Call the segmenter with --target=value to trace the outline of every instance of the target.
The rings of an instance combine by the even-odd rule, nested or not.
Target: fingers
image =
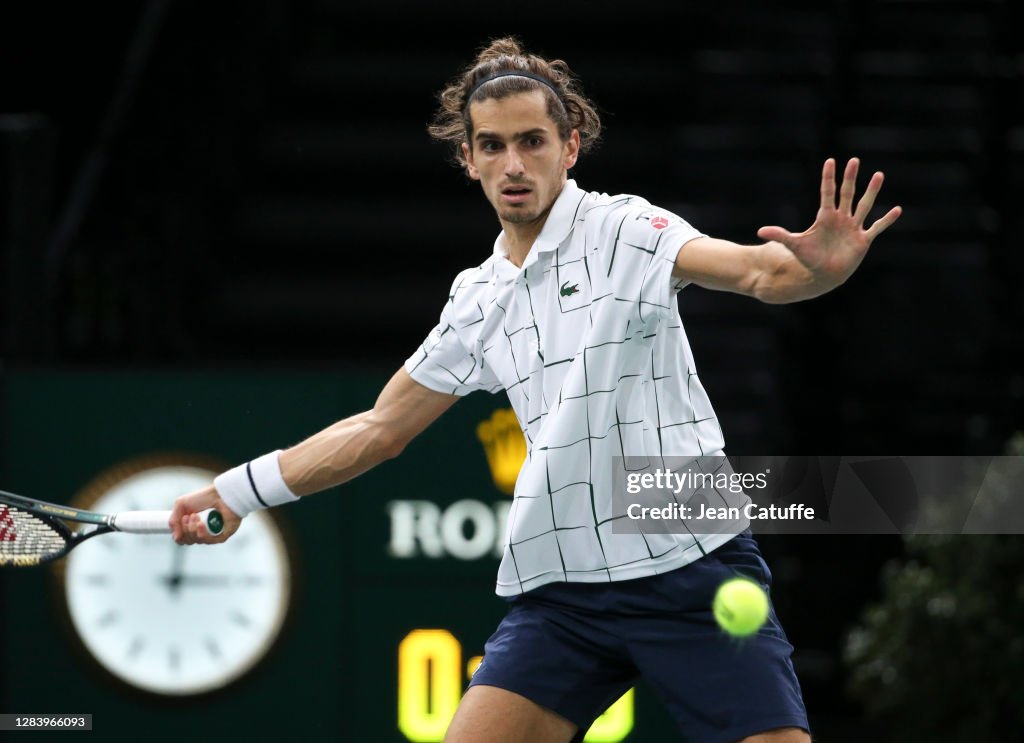
[[[793,238],[792,234],[788,231],[778,226],[764,226],[758,230],[757,235],[762,239],[768,241],[776,241],[788,245]]]
[[[172,537],[177,544],[184,545],[189,545],[199,543],[201,535],[199,531],[200,526],[199,521],[199,517],[194,513],[190,512],[181,514],[177,520],[172,516],[171,524],[172,528]]]
[[[820,208],[827,210],[835,208],[835,160],[829,157],[825,162],[822,173]]]
[[[217,499],[216,492],[212,485],[179,497],[175,501],[169,522],[173,539],[180,544],[191,543],[182,541],[189,532],[186,523],[188,515],[212,506]]]
[[[874,205],[875,199],[881,188],[885,175],[881,172],[876,172],[872,177],[864,194],[859,202],[854,216],[858,226],[863,224]]]
[[[212,537],[201,517],[197,514],[191,514],[189,518],[189,527],[191,532],[199,543],[209,543]]]
[[[186,530],[183,521],[191,511],[186,506],[181,498],[178,498],[174,504],[169,522],[171,528],[172,538],[179,544],[185,543],[183,540]]]
[[[853,199],[856,187],[856,179],[859,167],[859,158],[851,158],[848,162],[845,171],[840,193],[839,211],[843,214],[849,215],[853,212],[852,205]]]
[[[187,513],[181,515],[176,524],[172,516],[172,537],[177,544],[184,545],[197,544],[198,534],[194,522],[196,518],[194,513]]]
[[[240,520],[238,516],[226,506],[219,497],[215,488],[211,485],[177,498],[174,504],[169,522],[173,540],[179,544],[213,544],[223,542],[237,530]],[[209,533],[198,514],[201,511],[212,507],[218,509],[224,519],[225,526],[221,534],[214,536]]]
[[[851,215],[858,226],[862,226],[874,205],[875,201],[884,181],[884,174],[878,171],[873,174],[864,193],[853,212],[852,205],[856,189],[856,180],[860,163],[858,158],[854,157],[848,161],[840,191],[838,210],[841,214]],[[830,158],[825,162],[821,191],[821,209],[831,209],[834,204],[835,188],[834,175],[835,161]],[[902,213],[901,207],[895,207],[882,218],[875,222],[867,232],[868,237],[871,241],[895,222]]]
[[[189,513],[182,517],[180,531],[173,536],[178,544],[219,544],[225,541],[237,531],[241,520],[226,507],[220,505],[216,506],[224,518],[224,527],[221,533],[213,536],[208,530],[203,520],[198,513]]]
[[[895,222],[902,215],[902,209],[899,205],[891,209],[887,214],[873,224],[866,232],[869,240],[873,240]]]

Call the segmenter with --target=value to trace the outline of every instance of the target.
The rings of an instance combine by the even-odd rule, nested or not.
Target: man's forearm
[[[685,243],[678,254],[672,274],[674,278],[689,281],[709,289],[736,292],[770,303],[785,303],[798,301],[823,294],[835,286],[835,282],[829,284],[813,272],[781,243],[772,241],[758,245],[742,245],[726,240],[701,236]]]
[[[371,410],[342,420],[281,453],[279,461],[282,475],[289,488],[297,495],[306,495],[338,485],[351,479],[400,453],[402,447],[384,425],[378,422],[375,412]]]
[[[435,391],[415,382],[402,367],[392,377],[382,391],[372,409],[340,421],[280,454],[279,462],[282,476],[291,491],[297,495],[306,495],[343,483],[401,453],[405,446],[460,398],[454,395]]]

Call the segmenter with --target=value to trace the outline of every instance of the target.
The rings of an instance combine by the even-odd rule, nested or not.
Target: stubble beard
[[[510,224],[528,224],[539,220],[545,217],[552,207],[555,199],[552,199],[550,203],[527,208],[525,204],[518,207],[501,205],[496,205],[495,210],[500,220]]]
[[[500,211],[497,213],[502,221],[513,224],[524,224],[536,221],[541,213],[536,211],[529,211],[512,209],[504,213]]]

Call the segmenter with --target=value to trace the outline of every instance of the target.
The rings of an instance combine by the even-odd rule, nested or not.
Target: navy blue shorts
[[[792,648],[772,608],[767,623],[755,636],[740,640],[727,636],[717,625],[710,610],[714,593],[722,582],[737,575],[748,576],[768,588],[772,577],[749,530],[695,562],[662,575],[609,583],[556,583],[543,586],[513,599],[508,613],[485,646],[484,660],[469,684],[496,686],[519,694],[575,723],[580,728],[576,740],[581,740],[591,723],[642,676],[672,714],[685,740],[697,743],[726,743],[779,727],[809,728],[800,688],[790,659]]]

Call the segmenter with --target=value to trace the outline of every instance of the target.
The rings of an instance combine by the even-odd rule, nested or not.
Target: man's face
[[[575,164],[579,148],[579,134],[575,129],[565,143],[560,139],[555,122],[548,116],[545,94],[536,90],[512,95],[499,99],[487,99],[471,104],[470,115],[473,125],[472,142],[463,146],[469,177],[480,181],[485,194],[497,212],[500,220],[507,223],[528,223],[544,217],[559,194],[566,179],[566,170]]]

